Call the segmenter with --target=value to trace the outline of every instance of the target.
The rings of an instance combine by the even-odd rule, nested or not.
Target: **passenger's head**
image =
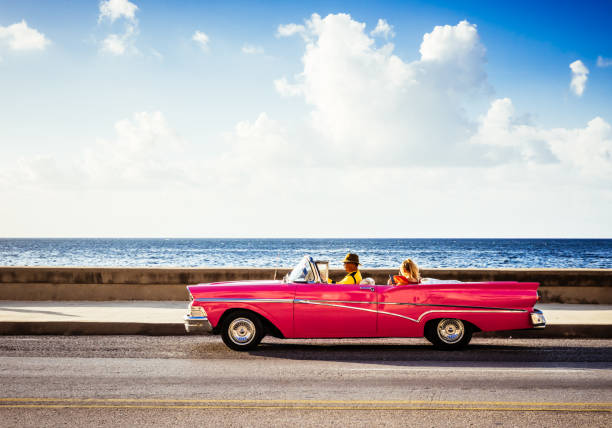
[[[408,278],[413,280],[420,281],[420,275],[418,267],[416,263],[410,259],[406,259],[400,266],[400,274]]]
[[[358,270],[359,260],[359,256],[356,254],[352,253],[348,253],[345,257],[343,261],[345,271],[349,272],[353,272],[357,270]]]

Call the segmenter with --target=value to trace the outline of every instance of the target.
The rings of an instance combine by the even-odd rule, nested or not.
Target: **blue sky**
[[[0,236],[188,236],[607,237],[612,237],[612,132],[612,33],[612,2],[307,2],[174,2],[123,0],[82,2],[0,1],[0,194],[9,207],[0,214]],[[398,208],[376,217],[359,210],[348,213],[345,199],[356,200],[371,211],[391,205]],[[316,196],[318,210],[302,209],[303,202]],[[570,64],[577,62],[577,84],[572,90]],[[41,221],[37,201],[50,208]],[[281,35],[281,28],[289,24],[301,29]],[[30,45],[17,38],[42,34]],[[381,19],[387,31],[373,32]],[[195,38],[199,31],[207,40],[204,45]],[[281,207],[294,206],[289,217]],[[112,36],[120,43],[107,48]],[[91,209],[102,200],[101,212]],[[420,228],[405,228],[406,221]]]

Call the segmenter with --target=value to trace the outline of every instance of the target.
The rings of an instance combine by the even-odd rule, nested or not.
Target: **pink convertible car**
[[[220,334],[225,344],[232,349],[239,351],[251,350],[257,346],[265,335],[283,338],[369,338],[392,337],[425,337],[439,349],[458,349],[468,344],[473,332],[541,328],[545,327],[545,319],[541,311],[533,308],[538,299],[538,283],[498,282],[481,282],[469,283],[454,281],[425,280],[420,284],[398,286],[388,285],[375,285],[373,281],[366,278],[361,284],[327,284],[327,262],[319,262],[306,255],[282,281],[260,281],[224,282],[187,286],[191,299],[185,321],[186,332]]]

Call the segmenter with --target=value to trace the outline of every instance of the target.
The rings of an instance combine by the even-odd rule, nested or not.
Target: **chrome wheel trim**
[[[236,344],[243,346],[248,344],[253,341],[256,335],[256,328],[254,323],[250,319],[241,317],[233,320],[230,324],[228,328],[228,335],[231,341]]]
[[[460,341],[464,337],[465,333],[465,327],[462,321],[458,319],[443,319],[438,322],[437,329],[437,334],[441,341],[447,344],[454,344]]]

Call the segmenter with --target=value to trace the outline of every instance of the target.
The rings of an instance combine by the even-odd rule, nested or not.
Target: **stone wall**
[[[0,267],[0,300],[89,300],[96,301],[119,300],[188,300],[188,295],[185,286],[191,284],[239,280],[280,279],[289,272],[288,268],[113,268],[88,267]],[[421,269],[422,276],[443,279],[454,279],[464,281],[506,281],[539,282],[542,303],[581,303],[612,304],[612,269]],[[397,269],[362,269],[362,276],[374,278],[377,284],[385,284],[389,275],[397,273]],[[330,277],[338,279],[343,276],[343,271],[332,268]]]

